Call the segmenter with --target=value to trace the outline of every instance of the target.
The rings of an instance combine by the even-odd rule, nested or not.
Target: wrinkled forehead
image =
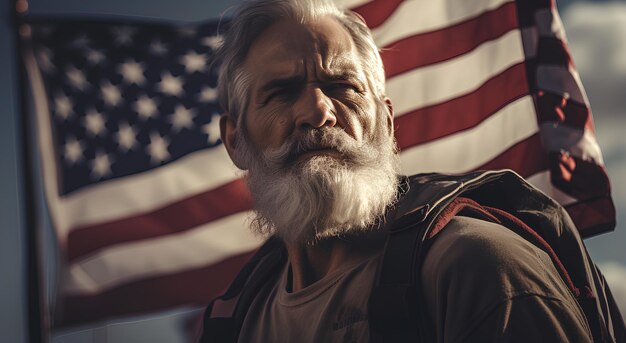
[[[347,30],[335,19],[331,17],[322,17],[306,23],[299,23],[293,20],[286,19],[276,22],[265,30],[255,41],[250,49],[245,63],[253,73],[266,75],[270,77],[276,75],[289,75],[297,73],[307,72],[306,68],[314,67],[317,72],[324,72],[334,74],[363,74],[362,67],[351,36]]]

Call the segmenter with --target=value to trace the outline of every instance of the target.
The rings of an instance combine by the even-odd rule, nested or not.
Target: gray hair
[[[325,16],[330,16],[336,19],[349,33],[361,58],[361,62],[367,79],[368,85],[376,100],[381,99],[385,96],[385,80],[383,64],[377,47],[374,42],[370,31],[361,16],[349,10],[341,11],[331,0],[255,0],[242,3],[235,12],[229,28],[224,37],[223,43],[216,53],[215,58],[221,65],[218,80],[219,103],[237,124],[241,124],[242,113],[246,111],[248,103],[250,81],[249,74],[244,70],[243,65],[250,48],[259,35],[267,28],[281,19],[291,19],[303,24]]]

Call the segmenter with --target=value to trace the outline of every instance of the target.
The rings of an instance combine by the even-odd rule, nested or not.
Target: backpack
[[[517,174],[509,170],[497,171],[480,171],[461,175],[421,174],[405,178],[401,187],[402,197],[393,210],[392,220],[387,223],[388,233],[381,264],[369,301],[370,332],[372,342],[394,342],[407,341],[434,342],[433,326],[422,303],[420,285],[421,263],[437,235],[455,215],[459,214],[501,224],[534,244],[549,255],[562,278],[582,308],[595,342],[626,342],[626,327],[604,278],[592,261],[573,223],[563,207],[527,183]],[[287,261],[286,249],[280,239],[271,237],[243,268],[225,293],[211,302],[205,310],[201,342],[236,342],[248,309],[259,289],[267,282],[276,278]]]

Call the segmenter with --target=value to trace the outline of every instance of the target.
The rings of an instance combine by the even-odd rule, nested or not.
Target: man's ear
[[[223,113],[220,119],[220,129],[221,139],[230,157],[233,162],[239,169],[246,170],[248,165],[242,161],[241,156],[238,145],[238,135],[240,134],[237,128],[237,124],[236,123],[229,113]]]
[[[390,135],[394,135],[394,112],[392,103],[389,97],[385,97],[384,99],[387,109],[387,119],[388,131]]]

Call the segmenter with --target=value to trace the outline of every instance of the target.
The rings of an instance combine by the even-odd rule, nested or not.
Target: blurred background
[[[626,90],[626,1],[600,1],[568,0],[557,3],[567,34],[571,53],[589,97],[594,116],[598,141],[602,149],[606,166],[612,182],[612,191],[617,210],[617,228],[614,232],[585,240],[589,251],[604,273],[623,312],[626,313],[626,220]],[[21,147],[18,132],[17,95],[15,85],[17,69],[13,31],[10,19],[14,1],[7,1],[0,9],[0,116],[0,231],[0,336],[4,342],[21,342],[26,340],[26,286],[24,274],[24,212],[21,189],[23,173],[19,155]],[[162,0],[140,1],[111,0],[107,1],[85,0],[79,2],[67,0],[31,0],[30,13],[37,15],[118,15],[161,18],[168,21],[186,22],[218,17],[235,0],[188,0],[170,1]],[[182,308],[148,317],[139,317],[101,323],[95,326],[76,328],[55,334],[52,342],[186,342],[184,333],[190,317],[198,313],[197,309]],[[51,255],[46,259],[51,264]]]
[[[612,192],[617,211],[617,226],[615,232],[587,239],[586,243],[590,252],[603,271],[620,305],[622,313],[626,313],[626,250],[623,246],[626,242],[626,87],[626,1],[568,1],[558,3],[562,18],[568,37],[571,54],[579,71],[590,100],[596,126],[597,138],[602,149],[606,166],[612,182]]]

